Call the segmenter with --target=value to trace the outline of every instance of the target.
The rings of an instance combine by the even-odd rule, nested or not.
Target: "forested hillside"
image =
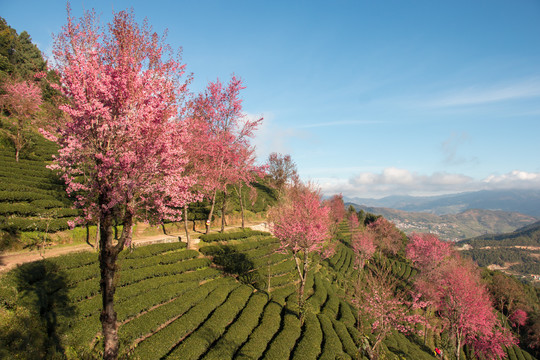
[[[510,274],[516,275],[528,282],[532,282],[537,285],[540,274],[540,221],[510,233],[487,235],[461,241],[457,245],[463,247],[463,254],[469,256],[481,266],[502,270]]]

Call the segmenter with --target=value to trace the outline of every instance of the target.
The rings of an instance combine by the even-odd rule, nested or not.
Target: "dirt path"
[[[95,248],[85,243],[84,244],[68,245],[59,245],[46,249],[42,257],[38,250],[14,252],[0,254],[0,274],[9,270],[21,264],[25,263],[58,256],[70,253],[85,251],[95,251]],[[141,246],[164,242],[176,242],[180,236],[182,241],[186,241],[184,232],[166,235],[162,234],[147,236],[142,236],[136,233],[134,237],[133,243],[136,247]],[[247,224],[247,227],[257,230],[268,231],[265,223],[258,223],[254,224]],[[190,230],[190,237],[194,238],[197,243],[201,232],[194,232]],[[237,228],[236,226],[228,226],[226,230]]]

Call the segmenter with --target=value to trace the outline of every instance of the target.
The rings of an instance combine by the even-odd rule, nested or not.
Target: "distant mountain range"
[[[518,228],[531,224],[538,220],[536,217],[515,212],[510,212],[495,210],[471,209],[455,214],[450,214],[440,215],[424,212],[409,212],[401,210],[379,207],[369,207],[346,202],[346,205],[353,205],[358,210],[362,209],[368,212],[380,215],[391,221],[401,230],[408,234],[415,232],[424,233],[428,232],[435,234],[444,240],[451,241],[455,241],[487,234],[511,232]]]
[[[355,204],[370,207],[388,208],[412,212],[422,212],[440,215],[455,214],[471,209],[493,210],[511,212],[517,212],[535,217],[540,218],[540,190],[486,190],[482,191],[437,196],[422,197],[410,196],[390,196],[379,199],[362,198],[354,197],[350,198],[344,197],[345,201]]]

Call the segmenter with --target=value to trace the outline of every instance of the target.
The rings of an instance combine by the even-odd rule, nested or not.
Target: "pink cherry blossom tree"
[[[231,178],[233,188],[238,197],[241,213],[241,228],[245,228],[245,201],[243,195],[242,189],[245,185],[249,188],[250,194],[250,198],[254,204],[258,195],[256,189],[252,186],[252,182],[256,180],[257,177],[264,177],[267,166],[259,166],[255,164],[256,157],[255,156],[255,148],[251,146],[241,148],[240,160],[236,165],[236,178]]]
[[[509,317],[510,324],[514,327],[517,327],[519,333],[519,327],[521,326],[525,326],[527,322],[528,318],[527,314],[524,310],[520,309],[516,309]]]
[[[240,79],[233,76],[226,87],[219,80],[209,83],[205,91],[197,96],[190,104],[192,122],[198,122],[197,128],[198,132],[197,139],[204,139],[200,146],[199,158],[207,162],[206,167],[211,172],[207,174],[205,187],[208,191],[207,195],[211,200],[211,207],[206,227],[206,233],[209,233],[209,224],[212,219],[218,190],[226,193],[227,185],[236,183],[241,178],[245,178],[249,167],[245,165],[252,155],[251,147],[249,141],[257,127],[262,122],[263,118],[250,118],[242,112],[242,101],[240,97],[240,91],[244,88]]]
[[[20,152],[27,143],[25,132],[37,113],[42,103],[41,90],[35,83],[26,81],[18,81],[10,79],[4,83],[3,89],[6,93],[0,97],[1,105],[10,112],[9,118],[15,126],[16,130],[15,134],[7,132],[13,143],[15,148],[15,158],[18,163]]]
[[[88,12],[79,20],[72,18],[68,7],[68,22],[55,39],[54,53],[61,80],[61,90],[69,101],[61,108],[71,119],[59,132],[58,142],[60,147],[54,168],[58,169],[66,182],[68,193],[76,197],[76,205],[82,209],[87,219],[96,218],[100,221],[100,262],[102,306],[101,318],[104,341],[104,359],[116,359],[119,349],[116,313],[114,309],[115,280],[117,268],[116,261],[121,250],[131,242],[133,222],[137,219],[159,222],[163,220],[180,221],[182,207],[193,198],[189,190],[194,181],[184,175],[184,168],[187,162],[183,145],[190,139],[183,123],[177,120],[181,113],[180,102],[186,92],[186,83],[180,81],[185,69],[177,57],[150,28],[146,21],[141,25],[135,22],[133,13],[122,11],[114,14],[112,21],[106,28],[101,27],[94,12]],[[113,221],[119,217],[123,226],[122,233],[116,244],[113,240]]]
[[[360,224],[359,223],[358,217],[356,213],[357,212],[349,212],[347,219],[348,218],[349,227],[351,232],[352,233],[357,230]]]
[[[391,254],[395,255],[401,250],[403,243],[403,239],[401,234],[399,230],[389,221],[382,217],[379,217],[377,220],[369,224],[368,227],[375,235],[375,243],[380,251],[385,254]]]
[[[353,251],[355,255],[355,260],[354,262],[355,266],[359,272],[364,269],[365,264],[372,258],[376,250],[376,247],[374,243],[374,235],[369,229],[365,229],[360,232],[356,232],[352,234],[351,246]]]
[[[329,232],[329,208],[321,204],[320,194],[319,190],[314,189],[312,185],[305,185],[301,183],[297,183],[286,191],[280,202],[269,210],[269,219],[273,233],[280,241],[281,245],[280,249],[291,253],[295,261],[300,281],[298,291],[299,307],[301,311],[301,320],[303,321],[305,299],[304,294],[306,278],[311,266],[310,255],[316,253],[330,256],[332,252],[324,251],[328,248]]]
[[[374,340],[369,343],[364,345],[364,351],[369,359],[378,359],[381,343],[395,330],[406,334],[411,333],[421,333],[416,329],[416,325],[424,322],[424,318],[420,315],[418,310],[427,306],[427,303],[419,300],[419,296],[414,294],[409,294],[407,291],[398,289],[398,280],[391,274],[391,270],[387,269],[374,267],[371,271],[367,271],[365,275],[365,282],[356,284],[355,289],[355,296],[352,303],[357,307],[359,322],[362,317],[369,320],[370,327],[369,331],[374,335]]]
[[[432,303],[438,314],[446,323],[446,330],[452,340],[455,357],[459,360],[461,350],[464,344],[468,344],[474,348],[475,352],[489,358],[504,357],[504,347],[515,343],[515,339],[501,324],[497,317],[486,287],[482,284],[477,267],[471,262],[461,259],[455,250],[451,248],[450,244],[442,242],[432,235],[415,234],[411,237],[407,250],[407,254],[420,271],[415,281],[415,288],[423,295],[424,299]]]
[[[346,211],[344,203],[342,194],[337,195],[333,195],[330,199],[325,201],[325,205],[331,210],[329,215],[331,220],[331,231],[334,236],[337,232],[339,223],[344,219],[346,215]]]
[[[424,272],[430,272],[440,265],[446,260],[452,257],[454,253],[451,243],[440,241],[435,235],[423,233],[422,234],[414,233],[410,236],[405,255],[414,262],[415,266]]]

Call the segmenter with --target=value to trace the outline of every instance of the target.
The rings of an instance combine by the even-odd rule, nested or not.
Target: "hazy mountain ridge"
[[[509,212],[517,212],[535,217],[540,217],[540,190],[531,190],[514,189],[510,190],[485,190],[472,192],[435,196],[428,196],[424,197],[416,196],[390,196],[379,199],[362,198],[354,197],[344,197],[345,201],[369,207],[384,208],[388,208],[413,212],[422,212],[431,213],[439,215],[456,214],[469,209],[474,209],[497,210]]]
[[[437,215],[432,213],[420,212],[409,212],[401,210],[379,207],[370,207],[349,203],[357,209],[362,209],[368,212],[383,216],[394,223],[401,230],[408,234],[415,232],[428,232],[436,234],[442,239],[450,241],[455,241],[487,234],[496,233],[508,233],[537,221],[536,217],[515,212],[511,212],[496,210],[471,209],[455,214]]]

